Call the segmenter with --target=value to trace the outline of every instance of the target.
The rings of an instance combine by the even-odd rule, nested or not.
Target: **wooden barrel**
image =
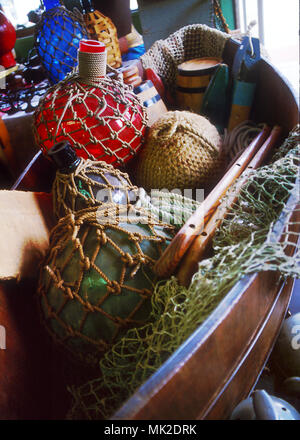
[[[148,116],[149,120],[148,121],[148,125],[150,126],[164,113],[168,111],[164,103],[156,89],[153,84],[151,80],[147,80],[142,82],[138,87],[134,88],[134,93],[138,95],[146,109]]]
[[[176,105],[183,110],[189,110],[198,113],[200,112],[203,96],[213,74],[218,66],[223,61],[219,58],[211,57],[206,57],[189,60],[178,65],[177,71],[176,90]]]

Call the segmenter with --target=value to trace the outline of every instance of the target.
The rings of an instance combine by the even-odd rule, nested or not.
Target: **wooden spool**
[[[153,84],[151,80],[147,80],[143,82],[139,86],[134,88],[134,92],[138,95],[146,109],[148,116],[149,120],[148,121],[148,125],[150,126],[163,114],[167,112],[167,109],[164,103]]]
[[[138,86],[142,83],[142,78],[141,78],[138,66],[138,60],[130,60],[123,62],[121,67],[117,70],[122,73],[124,83],[130,85],[134,88]]]
[[[204,58],[200,58],[194,59],[184,62],[177,67],[178,71],[177,73],[176,90],[176,104],[183,110],[187,110],[200,113],[200,111],[204,94],[212,76],[218,66],[222,61],[221,59],[212,57],[206,57]]]
[[[108,65],[114,68],[119,68],[122,64],[121,52],[120,50],[116,27],[113,23],[110,18],[103,15],[99,11],[95,10],[84,15],[85,23],[89,33],[90,38],[103,42],[106,46],[107,50],[107,61]]]

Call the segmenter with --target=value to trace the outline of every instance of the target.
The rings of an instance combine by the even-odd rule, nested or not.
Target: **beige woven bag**
[[[206,188],[215,183],[225,165],[225,161],[220,153],[221,145],[221,138],[216,128],[204,117],[188,111],[169,111],[156,121],[150,130],[143,149],[138,157],[137,172],[137,184],[148,190],[165,188],[171,190],[177,188],[181,189]]]

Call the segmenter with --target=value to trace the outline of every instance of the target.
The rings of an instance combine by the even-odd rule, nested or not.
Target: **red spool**
[[[93,40],[81,40],[79,46],[79,50],[80,52],[93,53],[101,53],[105,52],[106,48],[105,44],[99,41]]]
[[[105,75],[106,69],[106,49],[103,43],[93,40],[81,40],[78,54],[79,62],[79,75],[74,75],[52,87],[40,103],[34,117],[34,130],[37,143],[44,153],[51,149],[54,144],[63,141],[68,141],[80,157],[96,160],[102,160],[115,166],[121,166],[134,157],[141,146],[146,129],[147,121],[146,111],[130,87],[117,80]]]
[[[10,21],[7,18],[4,13],[0,9],[0,65],[6,69],[15,66],[16,62],[12,52],[16,42],[16,32],[14,27]]]

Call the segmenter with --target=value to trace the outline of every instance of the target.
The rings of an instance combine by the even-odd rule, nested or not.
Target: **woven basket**
[[[107,50],[107,62],[111,67],[116,68],[120,67],[122,63],[121,53],[118,40],[117,31],[115,26],[110,18],[105,16],[96,10],[97,11],[90,12],[84,15],[84,18],[86,25],[90,38],[103,42],[106,46]]]

